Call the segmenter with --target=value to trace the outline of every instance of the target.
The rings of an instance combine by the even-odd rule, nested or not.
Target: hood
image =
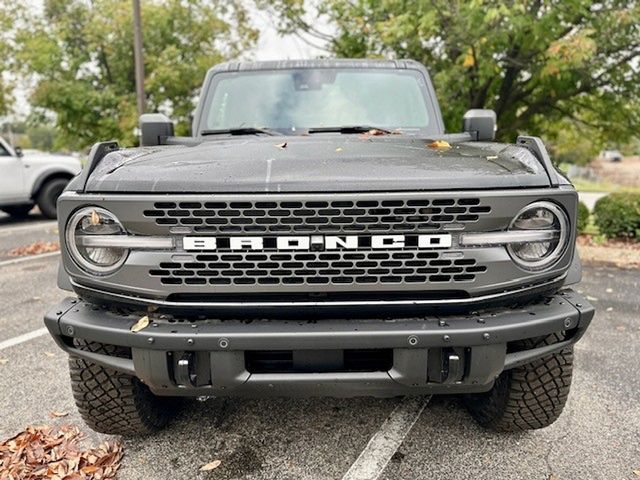
[[[166,146],[119,150],[108,154],[91,174],[86,185],[86,192],[202,193],[321,192],[401,191],[535,187],[549,187],[549,179],[542,165],[527,148],[506,144],[471,142],[451,144],[451,148],[437,149],[429,147],[429,140],[397,135],[380,136],[316,134],[307,136],[236,137],[206,140],[191,146]]]

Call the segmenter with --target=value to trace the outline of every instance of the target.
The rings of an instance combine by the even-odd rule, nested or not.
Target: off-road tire
[[[543,428],[553,423],[560,415],[567,400],[571,384],[573,365],[573,348],[571,347],[519,367],[505,371],[497,378],[492,389],[485,393],[465,395],[464,401],[468,410],[477,422],[483,426],[496,431],[513,432]],[[550,336],[523,341],[517,346],[528,349],[559,342],[564,339],[563,335],[555,334]]]
[[[167,397],[157,397],[138,378],[98,365],[71,355],[69,363],[72,392],[80,414],[89,427],[98,432],[127,436],[148,434],[163,428],[175,415],[179,406],[178,399]],[[126,356],[126,351],[114,346],[80,340],[75,340],[75,346],[83,350],[115,356]]]
[[[36,201],[40,210],[45,217],[51,219],[55,219],[57,215],[57,199],[64,190],[69,181],[68,179],[58,178],[47,181],[40,189],[37,195]]]
[[[17,218],[23,218],[27,217],[29,213],[33,208],[33,204],[26,204],[22,205],[19,205],[3,207],[0,209],[12,217]]]

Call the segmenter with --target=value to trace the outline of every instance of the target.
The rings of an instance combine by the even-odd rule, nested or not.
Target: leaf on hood
[[[427,147],[434,149],[447,149],[451,148],[451,146],[447,141],[441,140],[437,140],[427,144]]]
[[[149,318],[148,316],[144,316],[138,320],[130,329],[130,331],[135,333],[140,331],[147,327],[149,324]]]
[[[287,146],[287,142],[285,142],[275,145],[277,148],[281,149],[285,149]]]
[[[200,468],[200,471],[209,471],[213,470],[217,468],[222,464],[221,460],[215,460],[213,461],[208,463],[204,465]]]

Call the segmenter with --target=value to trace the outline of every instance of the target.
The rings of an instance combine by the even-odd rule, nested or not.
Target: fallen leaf
[[[92,210],[90,218],[90,223],[92,226],[96,226],[99,225],[100,221],[100,217],[98,213],[94,210]]]
[[[437,140],[427,144],[427,147],[435,149],[447,149],[451,148],[451,146],[447,141],[441,140]]]
[[[56,418],[65,417],[69,415],[68,412],[53,411],[49,413],[52,418]]]
[[[611,288],[607,288],[606,291],[606,293],[613,293],[613,289]]]
[[[614,310],[613,307],[607,307],[606,310],[606,312],[610,312]]]
[[[56,356],[55,355],[53,352],[46,352],[45,350],[44,355],[51,358]]]
[[[13,257],[25,256],[32,255],[36,255],[46,253],[59,251],[60,249],[59,243],[55,242],[48,242],[38,241],[31,244],[19,247],[13,249],[8,252],[8,256]]]
[[[9,360],[5,358],[0,358],[0,365],[4,365],[4,364],[8,363]]]
[[[598,300],[598,298],[591,296],[587,295],[586,297],[588,301],[595,302],[599,301]]]
[[[640,469],[636,469],[638,470],[633,470],[633,474],[636,476],[640,477]]]
[[[616,325],[616,330],[622,332],[626,331],[626,327],[623,325],[618,325],[617,327]]]
[[[213,470],[217,468],[222,464],[221,460],[215,460],[213,461],[208,463],[204,465],[200,468],[200,471],[209,471]]]
[[[142,330],[148,326],[149,324],[149,320],[148,316],[144,316],[138,320],[130,329],[131,332],[138,332]]]
[[[285,149],[287,146],[287,142],[285,142],[275,145],[277,148],[281,149]]]
[[[344,150],[340,147],[338,147],[334,150],[337,152],[340,152]]]

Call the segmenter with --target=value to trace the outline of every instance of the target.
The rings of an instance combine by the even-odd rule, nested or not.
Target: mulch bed
[[[577,238],[577,244],[581,259],[583,263],[596,265],[613,266],[618,268],[633,269],[640,269],[640,242],[628,239],[615,239],[609,240],[602,244],[595,241],[592,236],[582,235]]]

